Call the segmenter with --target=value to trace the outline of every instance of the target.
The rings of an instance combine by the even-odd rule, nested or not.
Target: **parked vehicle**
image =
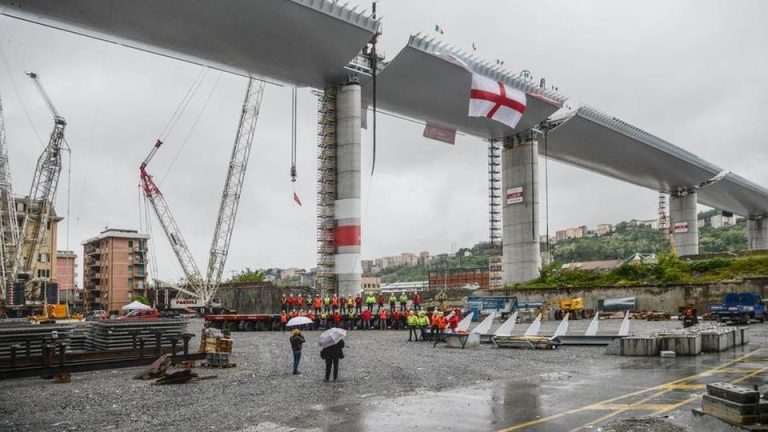
[[[160,318],[160,313],[155,309],[147,309],[143,310],[133,310],[127,314],[116,318],[119,320],[137,320],[156,319]]]
[[[103,320],[108,318],[108,315],[106,311],[102,310],[91,310],[86,316],[86,321],[94,321]]]
[[[735,322],[747,324],[753,319],[761,322],[765,321],[766,313],[765,306],[759,294],[755,293],[726,293],[722,305],[709,305],[709,311],[716,316],[720,322]]]

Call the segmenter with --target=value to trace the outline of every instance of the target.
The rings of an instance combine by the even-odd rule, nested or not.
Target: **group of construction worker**
[[[383,294],[376,296],[372,293],[366,293],[365,298],[361,292],[354,296],[350,295],[346,297],[336,295],[321,297],[319,293],[314,296],[298,294],[283,295],[281,299],[281,311],[289,314],[294,311],[308,313],[313,311],[316,316],[324,312],[333,314],[338,311],[342,315],[352,312],[361,315],[364,308],[373,314],[376,307],[376,313],[381,311],[388,302],[391,313],[395,311],[398,305],[401,314],[406,312],[409,300],[412,304],[412,309],[417,311],[421,310],[421,298],[418,292],[414,292],[410,297],[403,291],[398,295],[391,293],[388,297]]]
[[[393,329],[409,329],[409,341],[427,340],[428,333],[432,335],[456,328],[461,318],[461,312],[458,308],[447,316],[443,312],[435,311],[429,314],[422,310],[420,294],[415,292],[410,297],[403,291],[399,296],[393,293],[388,297],[382,294],[375,296],[371,293],[345,297],[328,296],[324,298],[320,296],[284,295],[281,301],[280,328],[285,329],[289,319],[301,316],[308,318],[314,322],[303,327],[308,330],[332,328],[336,327],[348,330]]]

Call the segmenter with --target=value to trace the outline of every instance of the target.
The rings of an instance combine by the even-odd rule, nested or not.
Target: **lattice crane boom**
[[[188,282],[196,293],[201,294],[201,286],[202,278],[198,267],[187,245],[164,197],[147,170],[147,166],[163,142],[158,139],[149,154],[145,159],[140,166],[140,174],[141,186],[145,196],[149,202],[159,221],[163,231],[167,238]]]
[[[217,290],[221,281],[229,249],[248,161],[251,149],[264,90],[265,82],[250,77],[242,108],[240,120],[230,161],[229,167],[223,192],[209,256],[206,283],[207,292],[203,299],[207,305]]]
[[[2,103],[2,99],[0,96],[0,273],[0,303],[8,299],[8,291],[16,277],[9,272],[13,267],[13,262],[18,244],[18,224],[16,210],[13,200],[12,191],[13,191],[11,177]]]
[[[57,111],[40,82],[37,73],[27,73],[32,79],[52,113],[54,118],[54,127],[49,138],[49,142],[39,157],[28,196],[29,200],[19,233],[20,244],[16,251],[16,255],[11,273],[15,278],[22,274],[27,274],[30,281],[34,278],[39,250],[44,238],[46,229],[49,222],[55,198],[62,166],[62,154],[66,121]]]

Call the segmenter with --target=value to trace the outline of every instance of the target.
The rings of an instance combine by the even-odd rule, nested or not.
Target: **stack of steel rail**
[[[207,353],[189,353],[190,339],[195,336],[186,332],[188,321],[175,319],[153,320],[110,320],[62,325],[49,324],[0,326],[0,344],[6,357],[0,356],[0,380],[36,376],[51,376],[59,374],[146,365],[164,354],[169,354],[172,365],[187,361],[204,359]]]
[[[186,330],[188,321],[177,319],[158,319],[154,320],[106,320],[89,322],[86,331],[85,348],[89,351],[108,351],[135,348],[142,339],[149,345],[154,345],[158,339],[161,346],[171,346],[173,338],[178,339]]]
[[[35,325],[28,323],[20,323],[16,322],[0,325],[0,358],[9,358],[11,354],[11,347],[15,345],[18,347],[18,351],[27,355],[40,355],[42,351],[42,347],[44,343],[61,342],[72,347],[73,342],[71,337],[76,326],[72,324],[56,325]]]

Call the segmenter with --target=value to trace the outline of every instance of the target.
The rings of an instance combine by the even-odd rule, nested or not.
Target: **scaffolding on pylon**
[[[489,256],[489,289],[499,289],[503,287],[502,254],[502,197],[501,193],[502,185],[501,160],[501,141],[491,139],[488,145],[488,182],[489,204],[489,238],[491,250]]]
[[[496,140],[490,140],[488,146],[488,170],[489,216],[489,237],[491,248],[495,250],[501,246],[502,235],[501,216],[502,207],[501,194],[501,143]]]
[[[669,225],[667,213],[667,207],[666,194],[662,192],[659,192],[658,217],[658,229],[663,232],[667,233],[669,229]]]
[[[322,93],[318,92],[318,119],[317,188],[317,255],[316,288],[326,292],[336,291],[336,283],[334,263],[335,247],[334,235],[335,231],[335,215],[336,187],[336,99],[337,93],[335,87],[327,87]]]

